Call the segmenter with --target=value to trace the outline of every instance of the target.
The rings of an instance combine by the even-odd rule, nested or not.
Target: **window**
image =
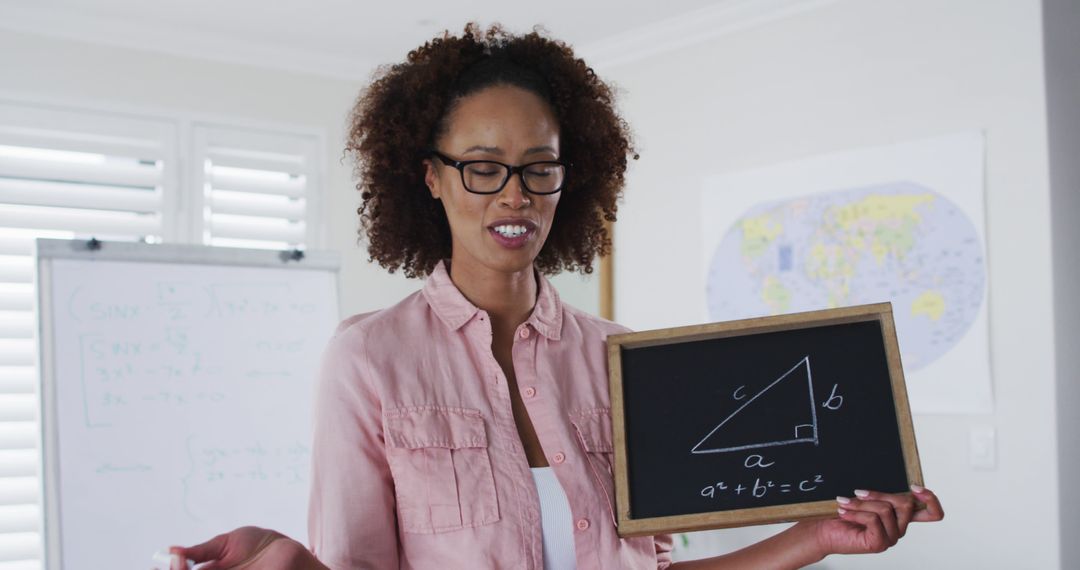
[[[296,249],[307,243],[317,243],[313,231],[318,225],[308,218],[315,210],[308,205],[310,198],[308,189],[317,186],[316,165],[312,163],[316,148],[316,140],[312,138],[285,136],[201,125],[195,125],[193,132],[196,186],[203,190],[194,195],[195,201],[193,226],[195,235],[200,235],[202,243],[221,246],[284,249]]]
[[[0,570],[40,570],[43,549],[40,468],[40,438],[36,338],[33,239],[40,237],[196,243],[225,246],[292,249],[322,243],[313,219],[320,171],[318,135],[274,132],[185,121],[183,117],[143,118],[0,101]]]

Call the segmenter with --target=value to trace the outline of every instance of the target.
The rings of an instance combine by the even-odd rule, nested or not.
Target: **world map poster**
[[[911,405],[915,413],[985,413],[992,410],[987,317],[987,278],[984,218],[984,141],[981,133],[975,132],[822,156],[708,179],[702,193],[703,263],[703,307],[710,322],[891,301]]]

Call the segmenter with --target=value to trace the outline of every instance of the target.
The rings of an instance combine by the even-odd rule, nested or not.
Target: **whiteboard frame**
[[[63,570],[62,537],[60,518],[62,498],[59,491],[59,439],[57,431],[57,395],[55,387],[55,352],[52,323],[52,261],[58,259],[95,260],[125,262],[213,265],[279,268],[330,272],[334,274],[335,304],[340,319],[341,295],[339,283],[340,255],[333,251],[304,251],[301,259],[293,260],[293,251],[249,249],[186,244],[151,244],[131,242],[98,241],[93,245],[87,239],[73,240],[37,238],[35,242],[35,307],[38,340],[36,358],[39,372],[40,440],[39,470],[41,485],[44,570]]]

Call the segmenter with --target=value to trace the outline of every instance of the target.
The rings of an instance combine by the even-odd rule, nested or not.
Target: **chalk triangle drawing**
[[[809,354],[784,373],[744,402],[715,427],[691,449],[691,454],[721,453],[802,443],[819,444],[818,427]]]

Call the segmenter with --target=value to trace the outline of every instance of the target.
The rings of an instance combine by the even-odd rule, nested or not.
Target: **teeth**
[[[496,232],[505,237],[517,237],[524,234],[527,230],[525,226],[521,225],[501,225],[493,228]]]

